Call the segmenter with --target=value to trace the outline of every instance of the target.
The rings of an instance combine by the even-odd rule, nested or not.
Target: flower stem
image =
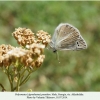
[[[20,74],[19,72],[18,79],[16,89],[16,91],[19,91],[20,79]]]
[[[0,83],[0,85],[2,89],[2,91],[6,91],[3,85]]]
[[[21,85],[27,82],[29,78],[31,73],[28,73],[28,74],[23,80],[20,84]]]
[[[6,69],[6,74],[10,83],[11,91],[13,91],[13,79],[9,72],[9,69]]]
[[[18,87],[26,83],[28,80],[30,76],[31,73],[28,73],[28,75],[23,79],[23,81],[21,82],[21,79],[19,80],[19,82],[17,86],[13,88],[13,91],[16,90],[18,91]],[[21,75],[20,76],[21,76]],[[21,78],[21,77],[20,77]],[[17,88],[17,89],[16,88]]]

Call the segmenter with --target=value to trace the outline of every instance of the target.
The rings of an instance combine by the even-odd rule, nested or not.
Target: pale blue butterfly
[[[80,50],[88,48],[87,47],[87,45],[85,41],[81,35],[78,29],[73,26],[73,25],[66,23],[63,23],[59,24],[55,30],[55,31],[50,43],[49,44],[53,51],[54,52],[56,52],[58,50]]]

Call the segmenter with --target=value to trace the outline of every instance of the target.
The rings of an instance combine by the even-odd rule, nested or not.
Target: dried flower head
[[[41,43],[44,44],[46,47],[50,41],[51,36],[46,32],[42,31],[44,30],[39,30],[41,31],[38,31],[36,35],[38,39],[37,42],[39,43],[43,42]]]
[[[15,39],[17,40],[18,44],[20,44],[20,47],[14,47],[10,45],[0,45],[0,66],[3,71],[8,77],[11,87],[11,91],[15,91],[13,90],[19,91],[20,86],[28,81],[29,78],[31,73],[39,68],[43,62],[45,57],[44,52],[43,52],[46,47],[50,41],[50,35],[46,32],[45,32],[42,30],[38,31],[36,35],[29,29],[25,28],[24,28],[18,27],[20,28],[14,29],[16,30],[12,33]]]
[[[0,66],[7,66],[11,64],[11,62],[9,56],[10,55],[7,55],[8,52],[14,48],[14,47],[10,45],[6,45],[2,44],[1,46],[0,44]]]
[[[35,64],[37,67],[41,66],[42,62],[43,63],[45,56],[46,55],[40,55],[36,61],[35,60]]]
[[[39,47],[38,45],[32,46],[32,44],[28,50],[26,49],[24,49],[20,47],[19,48],[17,47],[14,48],[13,46],[13,48],[8,50],[7,47],[8,49],[8,45],[1,45],[0,48],[0,52],[1,50],[0,55],[1,53],[0,58],[0,64],[3,68],[4,65],[5,67],[15,63],[18,62],[16,63],[21,63],[22,65],[27,66],[27,69],[30,65],[31,66],[33,67],[33,63],[34,63],[34,67],[38,67],[43,63],[44,57],[43,52],[41,52],[43,48],[44,49],[41,45]],[[4,49],[5,48],[7,49]]]
[[[20,45],[24,46],[24,48],[20,47],[14,47],[10,45],[1,45],[0,48],[0,64],[1,68],[3,66],[7,67],[5,66],[10,66],[12,64],[16,64],[13,66],[17,68],[21,63],[21,65],[30,69],[30,67],[33,68],[39,68],[43,62],[45,57],[45,55],[43,53],[44,49],[50,41],[50,35],[46,32],[45,32],[42,30],[38,31],[36,35],[35,37],[35,35],[30,29],[22,28],[18,27],[20,28],[15,29],[15,32],[13,32],[13,35],[17,41]],[[17,69],[14,71],[18,72]]]
[[[24,46],[28,44],[29,45],[35,42],[36,41],[34,35],[34,34],[30,29],[24,28],[18,27],[20,28],[15,29],[15,30],[12,34],[20,45]]]

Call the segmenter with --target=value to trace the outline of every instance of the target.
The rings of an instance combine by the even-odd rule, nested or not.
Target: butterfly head
[[[51,48],[53,52],[56,53],[57,51],[55,47],[54,42],[51,40],[50,44],[49,42],[50,50]]]
[[[55,53],[58,51],[55,49],[52,51]]]

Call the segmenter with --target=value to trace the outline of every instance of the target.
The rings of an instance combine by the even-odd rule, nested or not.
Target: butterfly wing
[[[61,24],[57,27],[55,31],[57,33],[53,34],[56,36],[53,37],[55,45],[56,50],[77,50],[86,49],[87,47],[87,45],[85,41],[80,34],[79,30],[73,26],[69,24],[65,23],[66,24]]]
[[[52,38],[50,43],[49,44],[49,45],[53,50],[54,51],[57,41],[58,42],[64,38],[66,36],[73,31],[75,30],[71,29],[70,31],[70,24],[66,23],[63,23],[59,24],[55,30],[55,31]],[[67,27],[67,28],[66,29],[66,27]],[[64,30],[64,31],[63,32],[63,30]]]
[[[71,33],[76,30],[78,31],[75,27],[67,23],[63,23],[59,24],[55,30],[54,34],[52,38],[52,41],[55,43],[63,39],[63,38]],[[74,28],[73,29],[73,27],[74,27]]]
[[[51,40],[51,42],[49,44],[50,47],[53,51],[57,50],[55,48],[55,45],[58,39],[59,36],[60,38],[60,36],[59,32],[60,34],[59,29],[61,25],[61,23],[58,27],[57,25],[57,28],[56,28]]]

